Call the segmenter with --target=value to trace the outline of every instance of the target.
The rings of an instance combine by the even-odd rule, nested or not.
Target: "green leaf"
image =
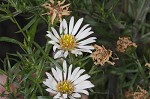
[[[4,15],[0,14],[0,22],[4,21],[10,18],[10,16],[6,15]]]
[[[35,20],[31,27],[30,27],[28,32],[31,33],[27,35],[30,35],[31,40],[33,41],[36,33],[38,24],[40,20],[40,18],[36,17],[32,20]]]
[[[16,11],[12,13],[2,14],[0,14],[0,22],[10,19],[13,17],[17,16],[19,14],[23,12],[21,11]]]
[[[0,41],[4,42],[8,42],[12,43],[17,44],[23,47],[23,44],[17,40],[13,39],[14,38],[4,37],[0,37]]]
[[[36,17],[34,18],[21,30],[26,31],[28,29],[36,22],[37,18]],[[17,31],[19,32],[15,32],[18,33],[22,31]]]
[[[6,74],[6,72],[4,70],[0,69],[0,74]]]

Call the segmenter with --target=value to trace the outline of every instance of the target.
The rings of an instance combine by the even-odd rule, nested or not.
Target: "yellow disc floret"
[[[67,50],[68,51],[72,50],[76,47],[76,43],[75,38],[73,35],[68,34],[64,34],[64,36],[63,34],[59,40],[60,45],[63,50]]]
[[[69,94],[73,93],[74,89],[74,87],[72,83],[72,82],[66,80],[64,81],[58,82],[57,86],[56,87],[58,92],[65,94]]]

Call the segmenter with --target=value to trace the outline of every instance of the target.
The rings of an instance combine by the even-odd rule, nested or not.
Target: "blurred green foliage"
[[[67,61],[75,65],[85,68],[91,76],[91,81],[95,84],[95,88],[92,89],[90,94],[89,99],[124,99],[124,92],[128,90],[136,91],[138,85],[139,85],[150,93],[149,86],[150,86],[149,81],[150,82],[149,68],[145,67],[145,63],[150,63],[150,0],[66,0],[67,3],[71,3],[70,9],[72,12],[70,16],[75,16],[75,19],[80,19],[78,18],[84,17],[84,23],[88,23],[92,26],[92,30],[96,33],[93,35],[97,37],[97,44],[102,45],[109,49],[113,51],[113,56],[120,58],[114,62],[116,62],[115,66],[108,65],[107,63],[104,67],[100,66],[95,66],[90,58],[85,56],[81,56],[78,60]],[[23,50],[24,54],[19,53],[19,52],[8,55],[3,62],[4,62],[4,70],[0,70],[0,73],[8,76],[8,84],[5,86],[8,87],[11,82],[18,84],[18,88],[16,93],[23,95],[25,99],[48,99],[48,95],[43,88],[42,82],[44,78],[45,72],[55,65],[60,66],[49,54],[51,47],[45,44],[44,47],[39,46],[34,40],[37,30],[37,26],[42,23],[45,23],[49,30],[51,26],[58,27],[57,21],[54,25],[48,23],[50,16],[41,16],[46,11],[40,6],[47,1],[45,0],[4,0],[4,2],[0,4],[0,22],[10,19],[18,26],[19,30],[18,32],[24,34],[24,42],[20,42],[14,39],[5,37],[0,37],[0,41],[11,42],[19,45]],[[116,43],[119,37],[123,37],[125,36],[131,37],[138,47],[136,49],[132,48],[128,50],[124,53],[120,53],[116,51]],[[23,16],[29,22],[22,29],[15,18],[20,15]],[[17,62],[13,67],[9,62],[9,60],[14,60]],[[8,95],[10,97],[16,98],[13,92]],[[17,57],[17,59],[13,58],[14,59],[9,58],[9,56]],[[22,81],[18,81],[18,77],[20,77]],[[37,75],[34,79],[33,75]],[[69,19],[69,17],[65,17],[65,18]]]

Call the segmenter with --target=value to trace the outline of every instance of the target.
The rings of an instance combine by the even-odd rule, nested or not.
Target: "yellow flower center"
[[[56,87],[58,92],[65,94],[70,94],[74,91],[74,87],[72,83],[72,82],[65,80],[66,81],[62,81],[58,83]]]
[[[63,34],[65,35],[62,35],[59,41],[60,45],[63,50],[68,50],[69,51],[75,48],[77,44],[76,45],[75,37],[73,35],[67,34]]]

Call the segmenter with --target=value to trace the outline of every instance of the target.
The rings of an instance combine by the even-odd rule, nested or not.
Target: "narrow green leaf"
[[[36,17],[34,18],[21,30],[26,31],[28,29],[36,22],[37,18]],[[18,33],[22,31],[20,31],[15,32]]]
[[[35,17],[33,20],[36,20],[34,22],[29,29],[29,31],[27,31],[31,34],[29,34],[31,38],[32,42],[33,41],[37,30],[37,28],[40,18]]]
[[[4,70],[0,69],[0,74],[6,74],[6,72]]]
[[[0,41],[4,42],[8,42],[12,43],[17,44],[23,47],[23,44],[17,40],[12,38],[6,37],[0,37]]]

